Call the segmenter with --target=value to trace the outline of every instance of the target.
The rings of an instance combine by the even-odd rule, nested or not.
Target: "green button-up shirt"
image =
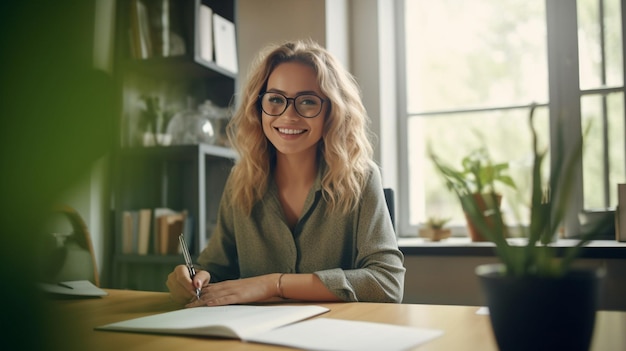
[[[249,216],[232,206],[228,181],[221,201],[216,227],[207,246],[200,255],[198,261],[202,268],[210,272],[212,281],[219,281],[257,276],[272,273],[315,273],[327,288],[343,301],[402,302],[404,279],[403,255],[398,248],[396,238],[385,201],[379,169],[373,168],[357,208],[347,215],[327,212],[328,203],[322,197],[320,173],[305,201],[303,212],[293,231],[289,228],[280,204],[276,185],[272,180],[265,195],[254,207]]]

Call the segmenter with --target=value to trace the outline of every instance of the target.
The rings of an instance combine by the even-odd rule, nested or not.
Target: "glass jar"
[[[210,100],[206,100],[205,102],[201,104],[198,108],[201,113],[207,116],[211,122],[215,132],[215,139],[213,143],[217,145],[224,146],[228,146],[228,140],[226,132],[226,126],[229,120],[228,117],[229,109],[220,107],[215,104]]]
[[[214,128],[211,121],[206,114],[204,114],[192,107],[192,103],[188,103],[187,109],[176,114],[171,120],[168,125],[167,132],[171,136],[173,145],[197,144],[204,143],[210,144],[214,142],[216,137]]]

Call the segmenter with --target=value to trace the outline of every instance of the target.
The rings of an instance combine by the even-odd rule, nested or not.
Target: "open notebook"
[[[97,327],[96,330],[108,330],[138,332],[222,337],[240,339],[246,341],[252,337],[276,328],[327,312],[327,308],[319,306],[267,306],[245,305],[230,305],[224,306],[188,308],[124,321]]]
[[[305,319],[325,313],[329,309],[319,306],[283,306],[231,305],[229,306],[189,308],[100,326],[96,330],[105,330],[147,333],[189,335],[232,338],[250,342],[288,346],[307,350],[350,351],[377,351],[381,350],[394,351],[404,350],[429,341],[442,335],[443,331],[439,330],[407,327],[388,324],[354,321],[325,318]]]

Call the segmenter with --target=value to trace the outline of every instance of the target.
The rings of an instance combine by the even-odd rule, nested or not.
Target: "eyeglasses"
[[[325,100],[318,96],[313,94],[301,94],[297,95],[293,98],[288,98],[281,93],[273,92],[265,92],[259,96],[260,105],[264,113],[270,116],[280,116],[285,112],[289,105],[290,101],[293,102],[293,105],[299,116],[306,118],[312,118],[317,117],[320,113]]]

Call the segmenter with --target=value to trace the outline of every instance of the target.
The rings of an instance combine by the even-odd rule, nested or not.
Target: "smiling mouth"
[[[296,135],[301,134],[306,132],[306,130],[304,129],[293,129],[281,128],[277,128],[277,129],[281,134]]]

